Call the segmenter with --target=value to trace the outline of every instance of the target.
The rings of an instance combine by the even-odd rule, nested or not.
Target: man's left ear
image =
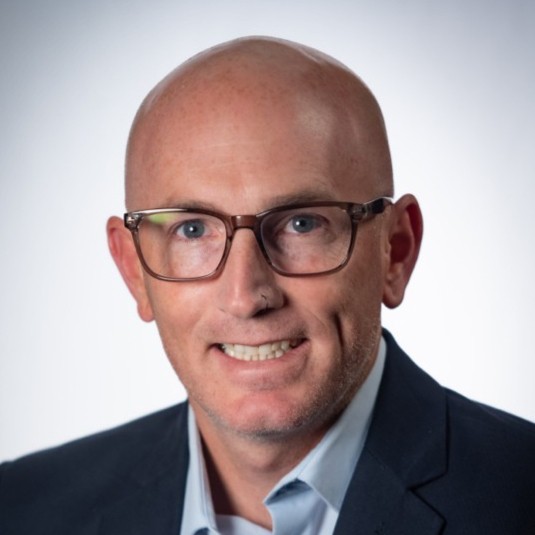
[[[383,303],[390,308],[395,308],[402,302],[405,290],[417,260],[423,235],[423,220],[419,205],[414,195],[403,195],[392,207],[388,239],[388,265],[385,275],[385,280],[383,292]]]

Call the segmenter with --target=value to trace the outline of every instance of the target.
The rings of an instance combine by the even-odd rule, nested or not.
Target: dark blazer
[[[535,426],[514,416],[470,401],[440,386],[414,364],[385,331],[388,349],[385,369],[368,438],[342,507],[334,535],[535,535]],[[181,404],[118,428],[2,465],[0,469],[0,535],[179,535],[188,462],[186,404]]]

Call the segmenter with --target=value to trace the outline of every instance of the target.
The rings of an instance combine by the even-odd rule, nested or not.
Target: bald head
[[[129,139],[126,164],[126,202],[128,209],[151,208],[162,201],[154,191],[154,177],[163,173],[171,178],[198,166],[208,155],[216,159],[219,147],[236,142],[236,135],[241,138],[241,152],[246,151],[249,144],[262,143],[271,158],[279,160],[283,155],[274,147],[278,141],[283,149],[289,146],[284,136],[296,137],[316,152],[320,141],[331,171],[357,180],[364,196],[391,195],[393,186],[390,156],[384,122],[377,102],[363,82],[341,63],[318,51],[292,42],[267,38],[244,38],[225,43],[200,53],[175,69],[151,91],[142,104],[135,119]],[[170,168],[170,155],[178,156]]]

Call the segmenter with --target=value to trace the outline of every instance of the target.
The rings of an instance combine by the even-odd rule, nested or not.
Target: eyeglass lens
[[[350,216],[341,208],[330,206],[320,206],[283,210],[269,213],[260,220],[260,236],[269,262],[280,272],[292,274],[318,273],[334,269],[346,261],[351,241],[352,227]],[[207,276],[217,269],[225,253],[227,245],[227,233],[224,221],[212,215],[193,212],[162,212],[143,217],[138,228],[138,236],[141,252],[146,263],[153,272],[164,277],[184,279]]]

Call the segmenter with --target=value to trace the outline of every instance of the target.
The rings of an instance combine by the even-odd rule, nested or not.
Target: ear
[[[130,292],[136,301],[139,316],[145,321],[152,321],[154,318],[152,309],[145,286],[143,269],[137,255],[135,247],[130,231],[124,227],[123,220],[115,216],[109,219],[107,223],[107,231],[108,243],[111,254]]]
[[[402,302],[405,290],[417,260],[423,235],[423,220],[419,205],[414,195],[403,195],[392,207],[389,231],[388,263],[383,294],[383,303],[390,308],[395,308]]]

